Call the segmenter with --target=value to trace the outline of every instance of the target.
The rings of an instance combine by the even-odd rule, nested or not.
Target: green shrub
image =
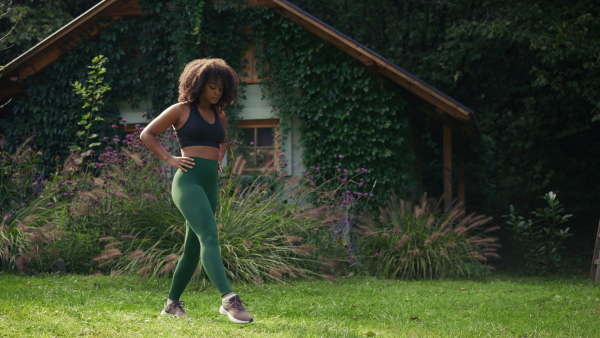
[[[51,216],[54,212],[51,207],[46,207],[47,200],[39,198],[35,200],[27,203],[14,214],[5,214],[0,223],[0,271],[17,271],[23,273],[36,272],[46,272],[50,267],[52,261],[58,257],[58,252],[47,246],[58,237],[66,235],[51,222]]]
[[[360,228],[360,256],[365,271],[372,275],[387,278],[403,278],[430,279],[486,273],[491,267],[484,265],[489,257],[499,257],[497,253],[497,238],[486,237],[485,233],[499,228],[493,227],[483,230],[479,228],[489,222],[492,218],[473,214],[465,215],[464,210],[459,203],[445,211],[439,211],[439,202],[435,204],[425,196],[416,203],[399,200],[393,193],[386,205],[380,208],[379,216],[368,215],[363,218]]]
[[[546,202],[546,206],[531,212],[533,218],[525,220],[525,218],[517,214],[513,205],[510,206],[510,214],[502,216],[507,219],[506,223],[510,228],[514,239],[518,245],[519,254],[523,255],[525,259],[524,264],[527,269],[541,273],[545,273],[552,270],[560,267],[562,259],[560,252],[564,247],[566,238],[572,235],[569,231],[569,227],[561,228],[561,225],[567,222],[574,215],[570,214],[566,214],[563,205],[559,202],[555,193],[549,192],[541,198]]]

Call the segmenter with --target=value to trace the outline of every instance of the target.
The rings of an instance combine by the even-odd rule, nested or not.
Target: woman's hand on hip
[[[195,165],[194,160],[193,158],[185,157],[177,157],[171,156],[166,162],[171,166],[175,168],[180,169],[185,172],[187,172],[186,168],[187,169],[191,169]]]

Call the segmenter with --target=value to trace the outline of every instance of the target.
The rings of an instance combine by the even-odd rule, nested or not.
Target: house
[[[455,155],[457,164],[453,165],[453,150],[466,145],[457,143],[455,135],[467,135],[468,143],[477,140],[479,133],[475,123],[474,114],[471,110],[394,64],[285,0],[247,0],[247,7],[264,6],[293,22],[312,34],[329,43],[358,61],[372,73],[386,78],[396,83],[410,93],[418,103],[411,117],[433,132],[442,135],[443,163],[443,182],[444,200],[447,207],[454,198],[465,201],[465,185],[464,158]],[[106,18],[118,19],[129,16],[138,16],[143,13],[136,0],[104,0],[8,64],[0,80],[0,103],[23,92],[26,78],[42,73],[54,62],[85,39],[89,39],[98,35],[102,29],[115,21]],[[248,75],[242,79],[246,84],[245,100],[241,102],[243,109],[239,114],[238,127],[243,129],[243,134],[253,141],[256,148],[264,140],[265,147],[254,150],[268,153],[272,158],[280,150],[287,154],[291,162],[301,163],[303,148],[299,141],[298,128],[292,124],[286,143],[282,145],[277,144],[273,135],[278,133],[278,117],[272,108],[272,103],[261,94],[261,80],[255,70],[256,61],[253,51],[250,47],[245,57],[248,62],[246,71]],[[123,103],[120,108],[121,115],[129,124],[146,122],[142,115],[145,109],[143,104],[136,108]],[[294,168],[291,174],[298,175],[302,168]],[[418,177],[419,168],[417,159],[414,171]],[[456,168],[456,183],[453,184],[453,168]],[[456,194],[452,191],[456,186]]]

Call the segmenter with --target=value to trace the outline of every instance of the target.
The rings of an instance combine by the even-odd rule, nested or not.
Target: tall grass
[[[306,242],[306,236],[316,227],[322,226],[324,215],[319,213],[313,205],[307,203],[302,197],[306,192],[295,179],[287,179],[282,176],[272,176],[265,172],[253,180],[241,176],[242,169],[238,160],[233,174],[221,177],[219,203],[216,214],[222,257],[228,275],[232,280],[250,282],[261,284],[266,281],[280,281],[300,277],[304,278],[327,277],[331,261],[322,259],[314,253],[319,249]],[[166,213],[174,217],[164,218],[164,205],[173,205],[170,201],[154,201],[158,203],[146,211],[158,213],[156,217],[163,213],[158,227],[148,227],[145,223],[122,230],[127,235],[105,237],[106,249],[95,259],[111,269],[113,274],[139,274],[142,280],[150,276],[171,275],[182,252],[183,237],[185,229],[184,220],[176,211]],[[200,265],[195,277],[206,278],[205,274]]]
[[[378,218],[372,215],[363,218],[363,223],[360,227],[361,239],[361,255],[366,269],[370,274],[390,278],[409,278],[428,279],[485,274],[492,267],[485,264],[490,257],[499,257],[497,253],[497,238],[487,236],[488,232],[499,229],[496,227],[484,227],[492,218],[481,215],[466,214],[461,204],[455,204],[447,210],[441,212],[440,204],[424,196],[417,202],[402,201],[394,193],[385,206],[381,207]]]

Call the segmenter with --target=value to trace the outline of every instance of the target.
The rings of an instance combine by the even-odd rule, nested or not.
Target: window
[[[237,122],[240,130],[240,136],[242,144],[237,152],[246,162],[244,169],[247,173],[268,168],[274,168],[277,164],[278,157],[277,156],[279,129],[279,120],[245,120]]]

